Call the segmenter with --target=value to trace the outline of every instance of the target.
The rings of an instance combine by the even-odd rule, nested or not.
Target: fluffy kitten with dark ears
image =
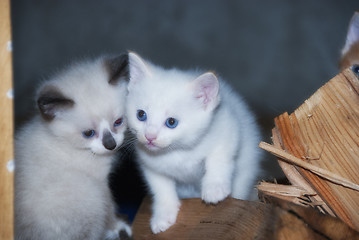
[[[36,96],[39,113],[16,134],[15,155],[16,168],[15,175],[15,239],[54,240],[79,239],[119,239],[119,232],[124,231],[131,236],[131,229],[126,223],[115,216],[115,208],[108,185],[107,179],[115,152],[123,142],[126,125],[124,114],[128,68],[128,55],[124,54],[117,57],[101,57],[97,59],[74,63],[66,69],[41,85]]]

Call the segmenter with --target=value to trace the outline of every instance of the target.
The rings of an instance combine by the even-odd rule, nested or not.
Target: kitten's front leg
[[[177,195],[176,189],[176,185],[174,180],[153,171],[149,169],[143,169],[144,174],[153,196],[152,215],[150,223],[152,232],[156,234],[165,231],[176,222],[177,215],[180,207],[180,201]]]
[[[202,199],[207,203],[211,203],[215,204],[225,199],[229,195],[231,194],[231,180],[234,166],[233,157],[231,157],[229,149],[219,148],[214,151],[207,157],[205,165],[206,169],[205,175],[203,176],[202,183]]]

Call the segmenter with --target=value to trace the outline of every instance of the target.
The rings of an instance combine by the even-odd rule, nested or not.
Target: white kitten
[[[74,64],[64,71],[59,73],[40,87],[37,96],[37,102],[40,112],[37,116],[20,130],[16,136],[15,153],[16,164],[15,179],[15,239],[49,240],[84,239],[119,239],[119,231],[124,230],[131,236],[131,229],[125,222],[116,218],[114,205],[108,185],[107,178],[115,152],[122,143],[126,126],[124,119],[125,101],[128,70],[128,55],[124,54],[117,57],[102,57],[98,59]]]
[[[258,177],[260,152],[257,146],[259,142],[259,130],[251,113],[241,98],[224,82],[218,80],[214,73],[208,72],[202,74],[196,71],[182,71],[174,69],[166,70],[143,60],[137,55],[129,52],[130,81],[128,87],[129,92],[126,105],[126,113],[130,129],[136,136],[138,140],[136,145],[139,163],[150,190],[153,195],[153,215],[151,219],[151,228],[154,233],[164,231],[175,223],[180,204],[179,198],[200,197],[207,203],[217,203],[230,195],[236,198],[248,199],[254,189],[253,185]]]

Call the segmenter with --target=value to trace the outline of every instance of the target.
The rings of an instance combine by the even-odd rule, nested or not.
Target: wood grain
[[[151,214],[151,202],[150,198],[145,198],[137,214],[133,224],[133,232],[135,240],[170,240],[174,239],[179,240],[200,240],[204,239],[208,240],[229,239],[233,240],[240,239],[259,239],[267,240],[271,239],[288,240],[317,239],[359,239],[359,233],[355,231],[338,219],[333,217],[321,214],[312,208],[306,208],[273,198],[267,198],[268,203],[249,201],[245,201],[237,199],[229,198],[216,205],[208,205],[203,203],[201,199],[187,199],[183,200],[176,224],[166,231],[155,235],[151,231],[149,225]]]
[[[1,134],[0,143],[0,217],[0,239],[8,240],[9,239],[13,239],[13,190],[13,173],[11,169],[10,161],[14,159],[13,152],[13,101],[11,97],[12,89],[12,64],[11,41],[10,7],[10,3],[9,0],[0,1],[0,61],[0,107],[1,111],[0,122],[0,130]]]
[[[322,168],[316,166],[306,162],[301,159],[297,158],[283,150],[264,142],[259,143],[259,147],[269,152],[283,160],[296,166],[300,167],[313,173],[329,181],[348,188],[355,190],[359,192],[359,185],[352,182],[347,179],[340,176],[332,172]]]
[[[327,212],[340,218],[349,225],[359,231],[359,191],[347,188],[350,184],[352,188],[357,188],[359,181],[359,86],[358,77],[350,69],[346,69],[332,79],[318,90],[297,109],[291,114],[284,113],[275,119],[275,127],[272,132],[275,145],[291,155],[296,157],[297,161],[301,161],[312,168],[321,169],[328,175],[346,182],[345,187],[341,186],[326,178],[305,169],[293,166],[289,167],[287,163],[283,164],[280,159],[281,165],[288,178],[295,185],[307,190],[308,183],[317,194],[318,202],[324,202],[323,206]],[[300,174],[299,178],[296,172]]]

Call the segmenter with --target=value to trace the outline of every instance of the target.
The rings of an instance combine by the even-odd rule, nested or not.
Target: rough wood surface
[[[151,231],[149,226],[149,222],[151,215],[151,201],[149,197],[144,200],[134,221],[133,226],[134,239],[139,240],[143,239],[150,240],[163,240],[168,239],[185,240],[236,239],[281,239],[295,240],[310,239],[359,239],[359,233],[355,231],[338,219],[330,216],[326,216],[311,208],[306,208],[273,198],[266,197],[266,200],[272,204],[257,202],[246,201],[230,198],[216,205],[208,205],[204,203],[199,199],[189,199],[183,200],[176,224],[165,232],[154,235]]]
[[[359,185],[354,183],[347,179],[332,172],[322,168],[316,166],[307,162],[302,159],[297,158],[283,150],[264,142],[259,143],[259,147],[269,152],[278,157],[282,160],[309,171],[333,183],[349,188],[354,190],[359,191]]]
[[[1,111],[0,124],[0,130],[1,134],[0,143],[0,239],[8,240],[9,239],[13,239],[13,172],[9,171],[12,167],[9,161],[13,160],[13,104],[11,96],[12,82],[12,57],[10,44],[11,38],[10,15],[10,3],[8,0],[0,1],[0,80],[0,107]]]
[[[322,87],[293,113],[289,115],[286,112],[275,119],[275,128],[273,131],[273,140],[276,141],[275,146],[279,147],[289,154],[294,156],[302,161],[318,168],[323,169],[331,175],[344,179],[348,183],[359,184],[359,87],[358,76],[350,69],[346,69],[335,77]],[[281,167],[293,185],[300,186],[307,190],[308,184],[318,195],[312,198],[317,198],[317,202],[323,202],[322,206],[325,211],[334,215],[340,218],[349,225],[359,231],[359,192],[337,184],[330,180],[324,178],[313,172],[293,166],[286,168]],[[287,167],[288,163],[283,166]],[[279,159],[282,165],[282,160]],[[294,178],[289,175],[295,176]]]
[[[304,189],[309,192],[315,192],[312,188],[304,178],[300,174],[297,170],[296,166],[295,166],[284,161],[279,160],[278,162],[283,171],[287,178],[293,185],[302,187]],[[279,137],[278,129],[274,128],[272,131],[272,137],[273,145],[279,148],[280,147],[281,148],[283,144],[282,142],[281,144],[281,140]]]
[[[261,182],[257,187],[258,191],[258,195],[260,200],[263,200],[265,197],[270,196],[274,197],[290,202],[307,207],[307,206],[311,206],[315,207],[316,205],[311,198],[317,193],[313,192],[309,192],[300,186],[292,185],[284,185],[273,183],[265,182]]]

